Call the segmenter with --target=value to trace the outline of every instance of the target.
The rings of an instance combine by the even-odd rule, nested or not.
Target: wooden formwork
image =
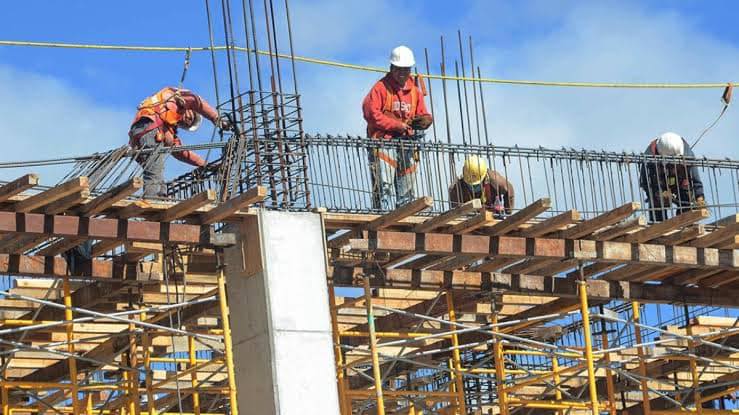
[[[385,215],[337,214],[318,209],[327,230],[328,286],[331,291],[337,377],[343,413],[508,413],[525,407],[533,411],[642,412],[675,411],[674,396],[661,394],[668,380],[684,390],[678,401],[694,412],[711,411],[693,403],[718,399],[736,390],[739,334],[734,320],[693,316],[652,336],[649,342],[620,341],[607,327],[628,326],[631,333],[655,329],[633,324],[642,303],[736,306],[739,295],[739,260],[735,251],[739,217],[731,216],[706,225],[707,211],[696,210],[653,225],[639,216],[639,204],[631,203],[585,221],[576,210],[545,217],[551,203],[543,198],[501,220],[473,201],[434,217],[418,215],[433,202],[422,198]],[[82,177],[33,195],[26,194],[39,180],[32,174],[0,187],[0,273],[17,277],[0,303],[3,365],[2,403],[12,413],[51,412],[231,412],[227,355],[217,254],[209,240],[213,223],[231,222],[252,214],[245,208],[265,198],[265,188],[255,188],[226,203],[217,204],[209,191],[177,203],[130,199],[142,184],[136,178],[101,195],[91,196]],[[90,240],[94,258],[70,268],[62,254]],[[626,303],[627,320],[607,320],[598,307]],[[583,340],[576,344],[562,344],[565,325]],[[511,356],[532,356],[537,365],[520,367]],[[580,318],[578,327],[563,322],[573,316]],[[376,382],[374,368],[385,381]],[[378,388],[385,403],[379,408]]]

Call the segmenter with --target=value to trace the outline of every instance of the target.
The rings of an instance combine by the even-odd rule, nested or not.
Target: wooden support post
[[[139,382],[139,373],[137,369],[138,364],[137,357],[137,352],[138,346],[137,341],[137,337],[135,333],[136,326],[131,322],[128,326],[129,336],[128,361],[128,365],[132,368],[129,372],[129,380],[130,400],[131,404],[130,407],[132,415],[140,415],[140,406],[139,390],[138,386]],[[129,299],[132,298],[132,289],[128,288],[128,295]],[[131,314],[128,319],[132,321],[135,319],[135,314]],[[130,299],[129,302],[129,309],[133,309],[133,305]]]
[[[495,372],[497,393],[498,397],[498,403],[500,410],[500,415],[509,415],[508,404],[508,398],[505,385],[505,367],[503,349],[503,344],[500,337],[495,335],[499,330],[497,326],[498,322],[498,312],[493,302],[492,307],[492,322],[493,326],[492,330],[494,334],[493,339]]]
[[[192,399],[193,411],[195,415],[200,415],[201,412],[200,407],[200,396],[197,388],[198,388],[197,370],[193,370],[191,374],[191,385],[193,389],[192,395]],[[188,368],[192,368],[196,366],[196,357],[195,338],[192,336],[188,336]]]
[[[224,268],[219,259],[217,283],[221,318],[223,327],[224,344],[226,363],[228,375],[229,399],[231,406],[231,415],[238,415],[238,408],[236,383],[233,356],[232,341],[229,317],[229,310],[227,300],[225,284]],[[222,255],[222,252],[217,252],[216,255]],[[260,187],[258,189],[264,189]]]
[[[67,351],[70,355],[75,355],[74,334],[74,324],[71,322],[73,318],[70,283],[68,274],[63,277],[63,292],[65,309],[64,314],[65,320],[69,322],[66,326],[67,347]],[[71,356],[68,359],[69,374],[71,387],[73,413],[78,414],[79,410],[78,384],[76,358]]]
[[[699,375],[695,358],[690,357],[689,362],[692,381],[693,397],[696,407],[695,411],[697,415],[702,415],[703,411],[701,393],[699,388],[700,384],[700,375]],[[687,336],[692,337],[693,334],[690,319],[688,306],[685,303],[683,307],[686,326],[686,332]],[[688,349],[691,356],[695,356],[695,342],[692,340],[688,340]]]
[[[579,283],[579,294],[583,329],[583,333],[585,344],[585,357],[587,365],[588,381],[588,386],[590,398],[590,406],[593,415],[599,415],[599,407],[597,393],[597,386],[596,382],[592,341],[587,291],[587,285],[583,278]],[[579,266],[582,271],[582,265],[579,265]]]
[[[606,368],[606,377],[607,395],[609,403],[609,415],[616,415],[615,396],[615,389],[612,370]],[[609,346],[607,327],[605,319],[601,318],[600,321],[601,338],[602,348],[608,350]],[[611,361],[610,357],[610,353],[605,353],[604,358],[606,365],[609,365]],[[603,315],[605,310],[603,305],[599,305],[599,313]]]
[[[0,385],[0,400],[2,403],[2,415],[10,415],[10,407],[8,389],[9,388],[4,385]]]
[[[151,355],[152,351],[151,338],[145,327],[142,334],[143,362],[145,373],[145,382],[147,398],[147,405],[148,415],[157,415],[155,401],[156,403],[155,395],[152,387],[153,381],[153,373],[151,367]],[[140,315],[141,321],[147,321],[147,315],[143,311]]]
[[[347,380],[344,374],[344,367],[343,356],[340,341],[340,330],[338,322],[338,310],[336,306],[335,292],[333,284],[329,284],[328,290],[330,314],[331,315],[332,333],[334,348],[334,353],[336,368],[337,388],[338,386],[340,415],[351,415],[351,399],[347,394],[348,387]]]
[[[372,307],[372,297],[369,278],[365,277],[363,282],[366,311],[367,314],[371,355],[373,368],[373,373],[375,388],[375,394],[377,402],[377,415],[385,415],[385,408],[383,394],[382,382],[375,331],[374,315]]]
[[[463,415],[467,413],[466,407],[463,374],[461,360],[461,355],[459,349],[459,341],[457,333],[453,333],[451,336],[452,345],[453,349],[452,354],[452,361],[454,366],[455,378],[455,385],[457,393],[457,406],[459,414]],[[456,323],[456,313],[454,308],[453,291],[446,291],[446,299],[449,317],[449,319],[452,323]],[[456,325],[453,330],[457,330]]]
[[[644,415],[651,415],[651,406],[648,388],[648,383],[646,379],[647,373],[645,359],[644,346],[637,347],[637,352],[639,363],[639,373],[642,378],[640,382],[640,388],[642,393],[643,409]],[[640,323],[640,306],[639,302],[635,301],[632,304],[632,314],[634,323]],[[638,325],[634,325],[635,342],[638,344],[642,343],[641,329]]]

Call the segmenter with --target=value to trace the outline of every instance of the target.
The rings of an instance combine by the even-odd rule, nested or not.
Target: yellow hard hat
[[[463,170],[463,180],[468,184],[472,186],[480,184],[483,180],[488,170],[487,162],[482,158],[476,155],[472,155],[465,159]]]

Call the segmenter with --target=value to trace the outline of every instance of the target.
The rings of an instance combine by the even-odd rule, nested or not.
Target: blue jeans
[[[415,160],[413,148],[380,148],[369,150],[369,157],[372,185],[372,209],[389,211],[415,200],[416,186],[416,173],[418,165]]]

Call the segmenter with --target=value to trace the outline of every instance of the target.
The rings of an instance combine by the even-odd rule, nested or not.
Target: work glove
[[[219,116],[216,120],[214,124],[220,129],[224,131],[231,131],[233,127],[233,123],[228,115],[224,114],[224,115]]]
[[[411,120],[410,125],[413,129],[418,130],[426,130],[431,126],[432,122],[432,117],[429,115],[417,115]]]
[[[707,207],[704,197],[701,196],[696,198],[696,207],[700,208],[698,209],[703,209]]]
[[[666,190],[661,193],[662,200],[671,201],[673,198],[673,194],[670,190]]]

